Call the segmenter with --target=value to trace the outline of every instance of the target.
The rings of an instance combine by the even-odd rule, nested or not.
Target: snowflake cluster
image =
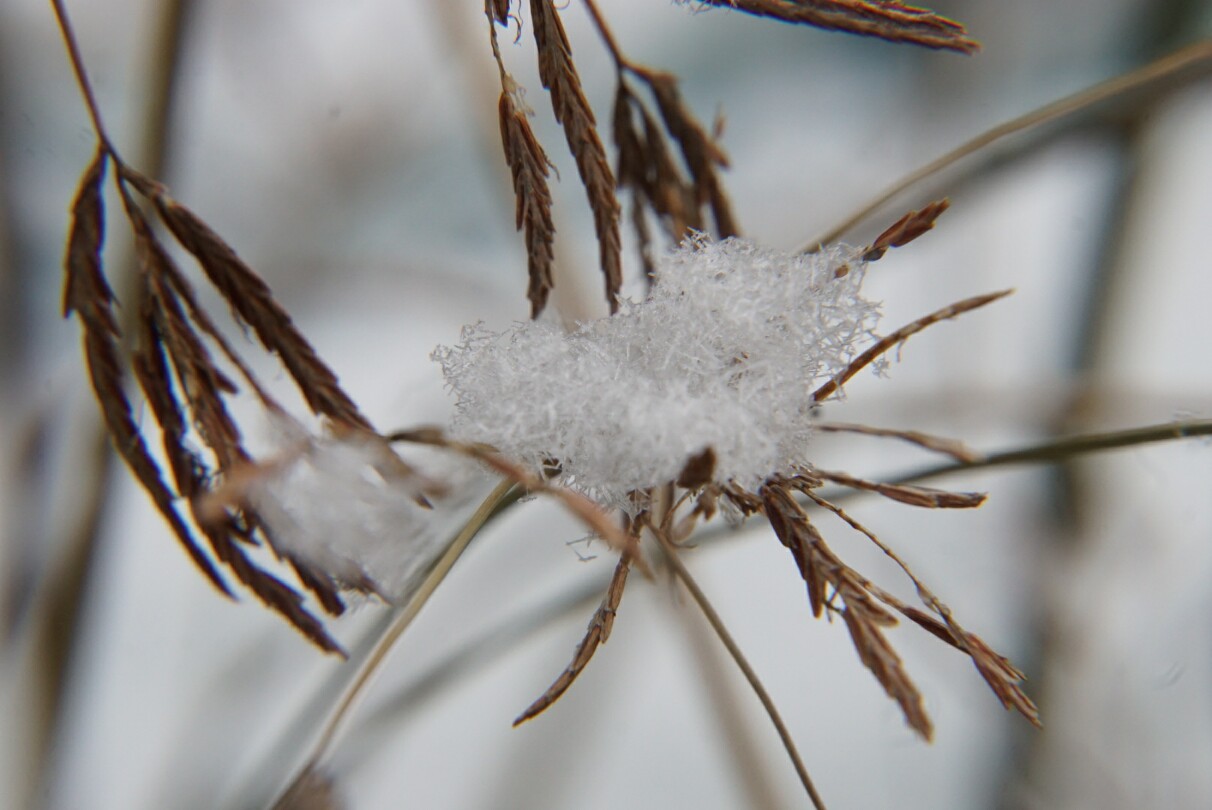
[[[577,488],[607,506],[627,507],[629,492],[675,480],[688,458],[711,446],[717,456],[716,479],[751,487],[803,460],[812,429],[812,393],[873,340],[879,306],[860,296],[865,267],[858,250],[840,246],[811,255],[789,255],[734,238],[716,243],[702,237],[688,242],[662,260],[651,296],[640,302],[624,301],[615,316],[582,324],[572,333],[545,322],[529,322],[497,334],[478,325],[464,329],[460,344],[433,352],[457,401],[452,434],[461,440],[488,443],[507,456],[538,468],[554,460],[559,466],[561,483]]]

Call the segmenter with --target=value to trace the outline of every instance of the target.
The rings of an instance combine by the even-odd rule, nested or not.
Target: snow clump
[[[464,328],[459,345],[437,348],[433,354],[458,402],[450,434],[459,440],[488,443],[506,456],[539,469],[552,459],[560,465],[559,481],[610,507],[628,507],[628,492],[675,480],[688,459],[709,446],[717,456],[715,479],[754,488],[771,475],[803,462],[812,430],[813,391],[842,369],[874,339],[879,308],[859,294],[866,268],[860,250],[838,245],[810,255],[781,253],[734,237],[717,243],[698,236],[661,260],[650,296],[641,302],[623,300],[616,315],[582,324],[570,333],[548,322],[527,322],[497,334],[477,325]]]

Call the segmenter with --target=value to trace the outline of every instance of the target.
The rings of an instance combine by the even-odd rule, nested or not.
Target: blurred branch
[[[1138,114],[1161,101],[1168,91],[1212,74],[1212,40],[1203,40],[1140,68],[1049,104],[990,129],[902,178],[829,230],[801,248],[801,252],[811,252],[836,241],[900,195],[969,157],[987,151],[989,147],[1015,134],[1031,134],[1010,148],[1009,153],[989,154],[948,178],[948,185],[957,185],[983,172],[994,162],[1032,153],[1044,143],[1088,123],[1095,115]]]
[[[818,810],[825,810],[825,805],[806,769],[795,744],[772,699],[711,603],[680,559],[678,549],[658,530],[654,534],[664,551],[666,561],[676,577],[688,591],[746,679],[768,715],[780,739],[813,806]]]
[[[1212,420],[1192,420],[1153,425],[1119,431],[1104,432],[1063,437],[1017,448],[985,455],[978,460],[947,463],[925,468],[888,479],[889,483],[902,484],[924,480],[963,471],[1023,464],[1052,464],[1068,462],[1080,456],[1155,443],[1212,435]]]
[[[1142,235],[1138,223],[1148,201],[1142,196],[1147,168],[1145,136],[1149,130],[1148,106],[1132,106],[1103,128],[1113,162],[1110,167],[1111,190],[1102,198],[1101,227],[1088,259],[1086,292],[1074,316],[1073,348],[1067,363],[1074,375],[1094,381],[1094,386],[1075,391],[1062,415],[1058,431],[1074,425],[1099,404],[1094,395],[1103,376],[1114,367],[1113,340],[1123,325],[1112,319],[1133,275],[1148,268],[1129,263],[1131,240]],[[1031,584],[1039,610],[1028,613],[1020,645],[1042,706],[1062,704],[1075,687],[1061,670],[1073,665],[1067,652],[1101,630],[1102,622],[1083,627],[1055,619],[1059,593],[1047,587],[1058,564],[1081,578],[1081,551],[1096,543],[1102,532],[1090,530],[1101,521],[1098,504],[1109,497],[1085,466],[1074,463],[1074,455],[1051,469],[1046,514],[1055,528],[1055,540],[1036,557],[1040,571]],[[1139,60],[1153,59],[1183,43],[1185,32],[1198,30],[1204,4],[1183,0],[1167,0],[1138,6],[1135,31],[1128,44]],[[1057,762],[1064,762],[1066,746],[1051,737],[1014,737],[995,793],[1033,791],[1046,803],[1067,791],[1055,792],[1048,774]],[[1206,40],[1153,63],[1159,66],[1184,53],[1198,53],[1212,45]],[[1148,435],[1149,429],[1121,432],[1117,438],[1123,442]]]

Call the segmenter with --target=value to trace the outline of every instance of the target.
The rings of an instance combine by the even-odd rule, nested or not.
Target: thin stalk
[[[744,676],[768,715],[814,807],[818,810],[825,810],[825,804],[817,791],[799,754],[796,746],[771,697],[709,600],[681,561],[673,544],[659,532],[653,532],[663,548],[668,564],[676,577],[683,583]]]
[[[921,469],[889,480],[889,483],[902,484],[931,478],[955,472],[1017,464],[1052,464],[1064,462],[1083,455],[1160,442],[1212,435],[1212,419],[1165,423],[1117,431],[1084,434],[1054,439],[988,455],[973,461],[947,463]]]
[[[92,86],[85,68],[73,28],[62,0],[50,0],[54,12],[63,38],[78,86],[81,92],[95,132],[105,149],[115,161],[122,163],[105,129]]]
[[[695,660],[697,674],[708,694],[707,699],[719,724],[718,735],[729,752],[729,764],[743,792],[743,805],[751,810],[773,810],[780,807],[771,772],[774,764],[760,752],[752,727],[741,705],[737,688],[732,681],[725,677],[725,661],[718,646],[713,643],[712,630],[682,603],[676,612]]]
[[[482,528],[512,496],[516,486],[512,481],[503,480],[491,492],[452,541],[407,604],[391,622],[361,665],[324,726],[300,775],[311,773],[329,751],[352,712],[362,698],[373,678],[380,670],[397,642],[453,568],[459,558]]]
[[[1075,115],[1126,93],[1156,89],[1184,71],[1195,68],[1205,68],[1212,63],[1212,40],[1203,40],[1137,69],[1046,105],[988,130],[906,176],[889,187],[828,231],[801,248],[801,252],[813,252],[823,245],[833,243],[898,195],[965,158],[1015,134],[1031,130]]]

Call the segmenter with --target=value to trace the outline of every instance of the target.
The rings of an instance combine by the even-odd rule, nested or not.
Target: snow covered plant
[[[1006,291],[961,300],[889,332],[877,331],[879,308],[861,290],[872,263],[930,230],[949,204],[944,199],[911,211],[862,248],[836,244],[854,219],[808,250],[783,253],[746,240],[724,188],[720,126],[705,127],[682,99],[678,78],[626,57],[593,0],[581,0],[616,72],[610,127],[614,154],[606,152],[555,0],[486,0],[484,10],[499,81],[498,124],[526,258],[532,321],[496,333],[480,325],[465,328],[459,343],[434,350],[455,403],[450,425],[387,431],[375,427],[258,276],[205,221],[123,157],[107,131],[61,0],[51,0],[97,137],[95,151],[76,188],[65,261],[64,310],[81,325],[86,369],[114,452],[123,459],[191,560],[219,591],[233,597],[237,581],[324,651],[346,655],[322,614],[341,615],[349,600],[381,599],[396,609],[393,621],[364,658],[290,791],[321,783],[323,755],[374,670],[486,521],[531,493],[553,497],[618,557],[613,576],[569,665],[515,721],[532,719],[564,695],[610,633],[630,574],[666,573],[691,594],[765,706],[813,803],[823,805],[771,700],[684,564],[696,528],[716,517],[765,519],[803,580],[812,616],[841,619],[860,658],[922,739],[933,734],[923,699],[885,632],[904,617],[968,657],[1002,703],[1038,725],[1036,708],[1020,687],[1022,674],[971,632],[887,544],[827,496],[825,486],[877,494],[916,508],[976,508],[985,495],[863,479],[813,462],[817,433],[846,431],[893,437],[970,464],[976,455],[954,441],[922,434],[823,422],[818,411],[863,369],[883,370],[884,356],[926,327],[992,303]],[[526,12],[539,72],[587,199],[609,316],[565,328],[547,306],[554,280],[555,232],[550,163],[497,36]],[[880,0],[706,0],[696,3],[967,55],[979,47],[960,24],[929,11]],[[816,525],[819,515],[833,515],[878,547],[906,576],[918,602],[910,605],[840,558]],[[306,429],[243,358],[252,337],[278,362],[317,426]],[[251,447],[229,404],[241,394],[281,429],[279,445],[268,453]],[[126,223],[133,246],[135,271],[120,279],[103,261],[108,219]],[[215,322],[182,265],[183,256],[228,307],[235,326]],[[625,269],[647,285],[635,301],[621,295]],[[622,223],[631,223],[637,259],[624,267]],[[119,216],[107,218],[107,198],[119,201]]]
[[[833,247],[808,254],[786,254],[735,237],[717,243],[698,234],[657,264],[654,285],[645,301],[623,301],[614,316],[582,324],[570,332],[538,320],[495,334],[478,325],[465,329],[461,344],[434,353],[457,400],[451,446],[479,447],[559,486],[580,492],[604,508],[623,512],[633,542],[646,530],[669,551],[688,538],[699,519],[711,519],[721,507],[737,518],[762,512],[793,557],[806,584],[813,614],[836,613],[843,617],[862,660],[901,707],[908,723],[927,740],[932,728],[918,692],[882,633],[896,610],[968,654],[1005,705],[1038,722],[1034,706],[1018,687],[1021,674],[958,624],[950,612],[886,545],[815,490],[827,482],[874,492],[905,503],[929,508],[966,508],[982,504],[984,495],[871,482],[814,467],[809,460],[819,403],[840,394],[842,384],[868,364],[879,371],[882,354],[925,327],[996,300],[1006,293],[979,296],[948,307],[881,338],[875,332],[879,307],[860,294],[869,261],[921,234],[947,206],[941,204],[907,215],[867,248]],[[850,568],[831,551],[804,508],[805,502],[834,513],[880,546],[908,574],[927,611],[906,604]],[[628,570],[641,548],[634,542],[622,545],[614,581],[569,669],[517,721],[525,721],[545,709],[567,689],[607,633],[620,602]],[[965,454],[941,441],[902,435],[937,450]]]
[[[1037,720],[1016,670],[955,621],[951,613],[906,566],[923,607],[907,605],[842,562],[817,530],[807,508],[834,512],[900,563],[892,550],[817,491],[826,481],[930,508],[976,507],[984,496],[872,482],[811,465],[815,410],[852,376],[924,327],[994,301],[1001,293],[961,301],[880,338],[875,331],[878,307],[860,294],[868,263],[932,228],[946,201],[907,214],[866,248],[829,247],[804,254],[779,253],[743,240],[718,171],[728,164],[722,148],[681,100],[676,78],[625,58],[593,2],[586,5],[619,70],[613,126],[618,172],[611,169],[554,2],[529,3],[540,74],[588,195],[611,316],[566,331],[541,318],[554,281],[549,160],[531,127],[521,87],[506,68],[496,30],[512,20],[511,3],[491,0],[484,7],[500,76],[499,127],[516,198],[516,226],[525,236],[534,322],[497,334],[472,326],[458,345],[434,352],[458,401],[450,431],[426,428],[383,435],[374,428],[259,278],[204,221],[122,157],[103,125],[62,4],[53,2],[97,135],[96,153],[77,186],[66,260],[65,310],[82,324],[88,373],[115,446],[197,566],[223,593],[233,594],[221,566],[325,651],[344,652],[308,605],[304,590],[329,614],[341,614],[348,595],[369,593],[406,606],[368,658],[294,785],[314,782],[324,750],[368,677],[485,520],[524,491],[552,493],[620,556],[609,588],[568,668],[516,721],[535,717],[566,691],[610,632],[630,570],[673,570],[711,618],[715,615],[679,559],[679,548],[698,524],[724,511],[737,520],[761,513],[793,556],[815,616],[840,615],[865,663],[923,738],[932,731],[921,697],[883,633],[898,612],[969,655],[1002,702]],[[203,307],[164,236],[193,258],[241,327],[276,357],[324,429],[314,436],[296,425]],[[967,53],[976,46],[957,24],[926,12],[905,13],[858,2],[879,13],[798,14],[786,19]],[[102,259],[106,230],[103,185],[111,170],[139,264],[128,291],[138,304],[132,317],[120,317]],[[423,444],[485,465],[503,480],[469,518],[463,508],[476,486],[405,461],[394,445]],[[258,458],[249,447],[226,402],[243,386],[286,432],[278,452]],[[630,194],[648,293],[641,302],[623,299],[618,188]],[[821,803],[772,704],[717,617],[711,619],[765,704],[812,800]],[[155,453],[137,422],[126,377],[129,368],[160,430],[162,450]],[[297,586],[250,553],[264,545],[292,569]],[[681,246],[660,260],[645,218],[658,222],[666,239]],[[440,514],[446,505],[465,522],[452,543]],[[908,434],[901,437],[953,453],[945,442]],[[765,15],[779,8],[755,2],[744,9]]]

